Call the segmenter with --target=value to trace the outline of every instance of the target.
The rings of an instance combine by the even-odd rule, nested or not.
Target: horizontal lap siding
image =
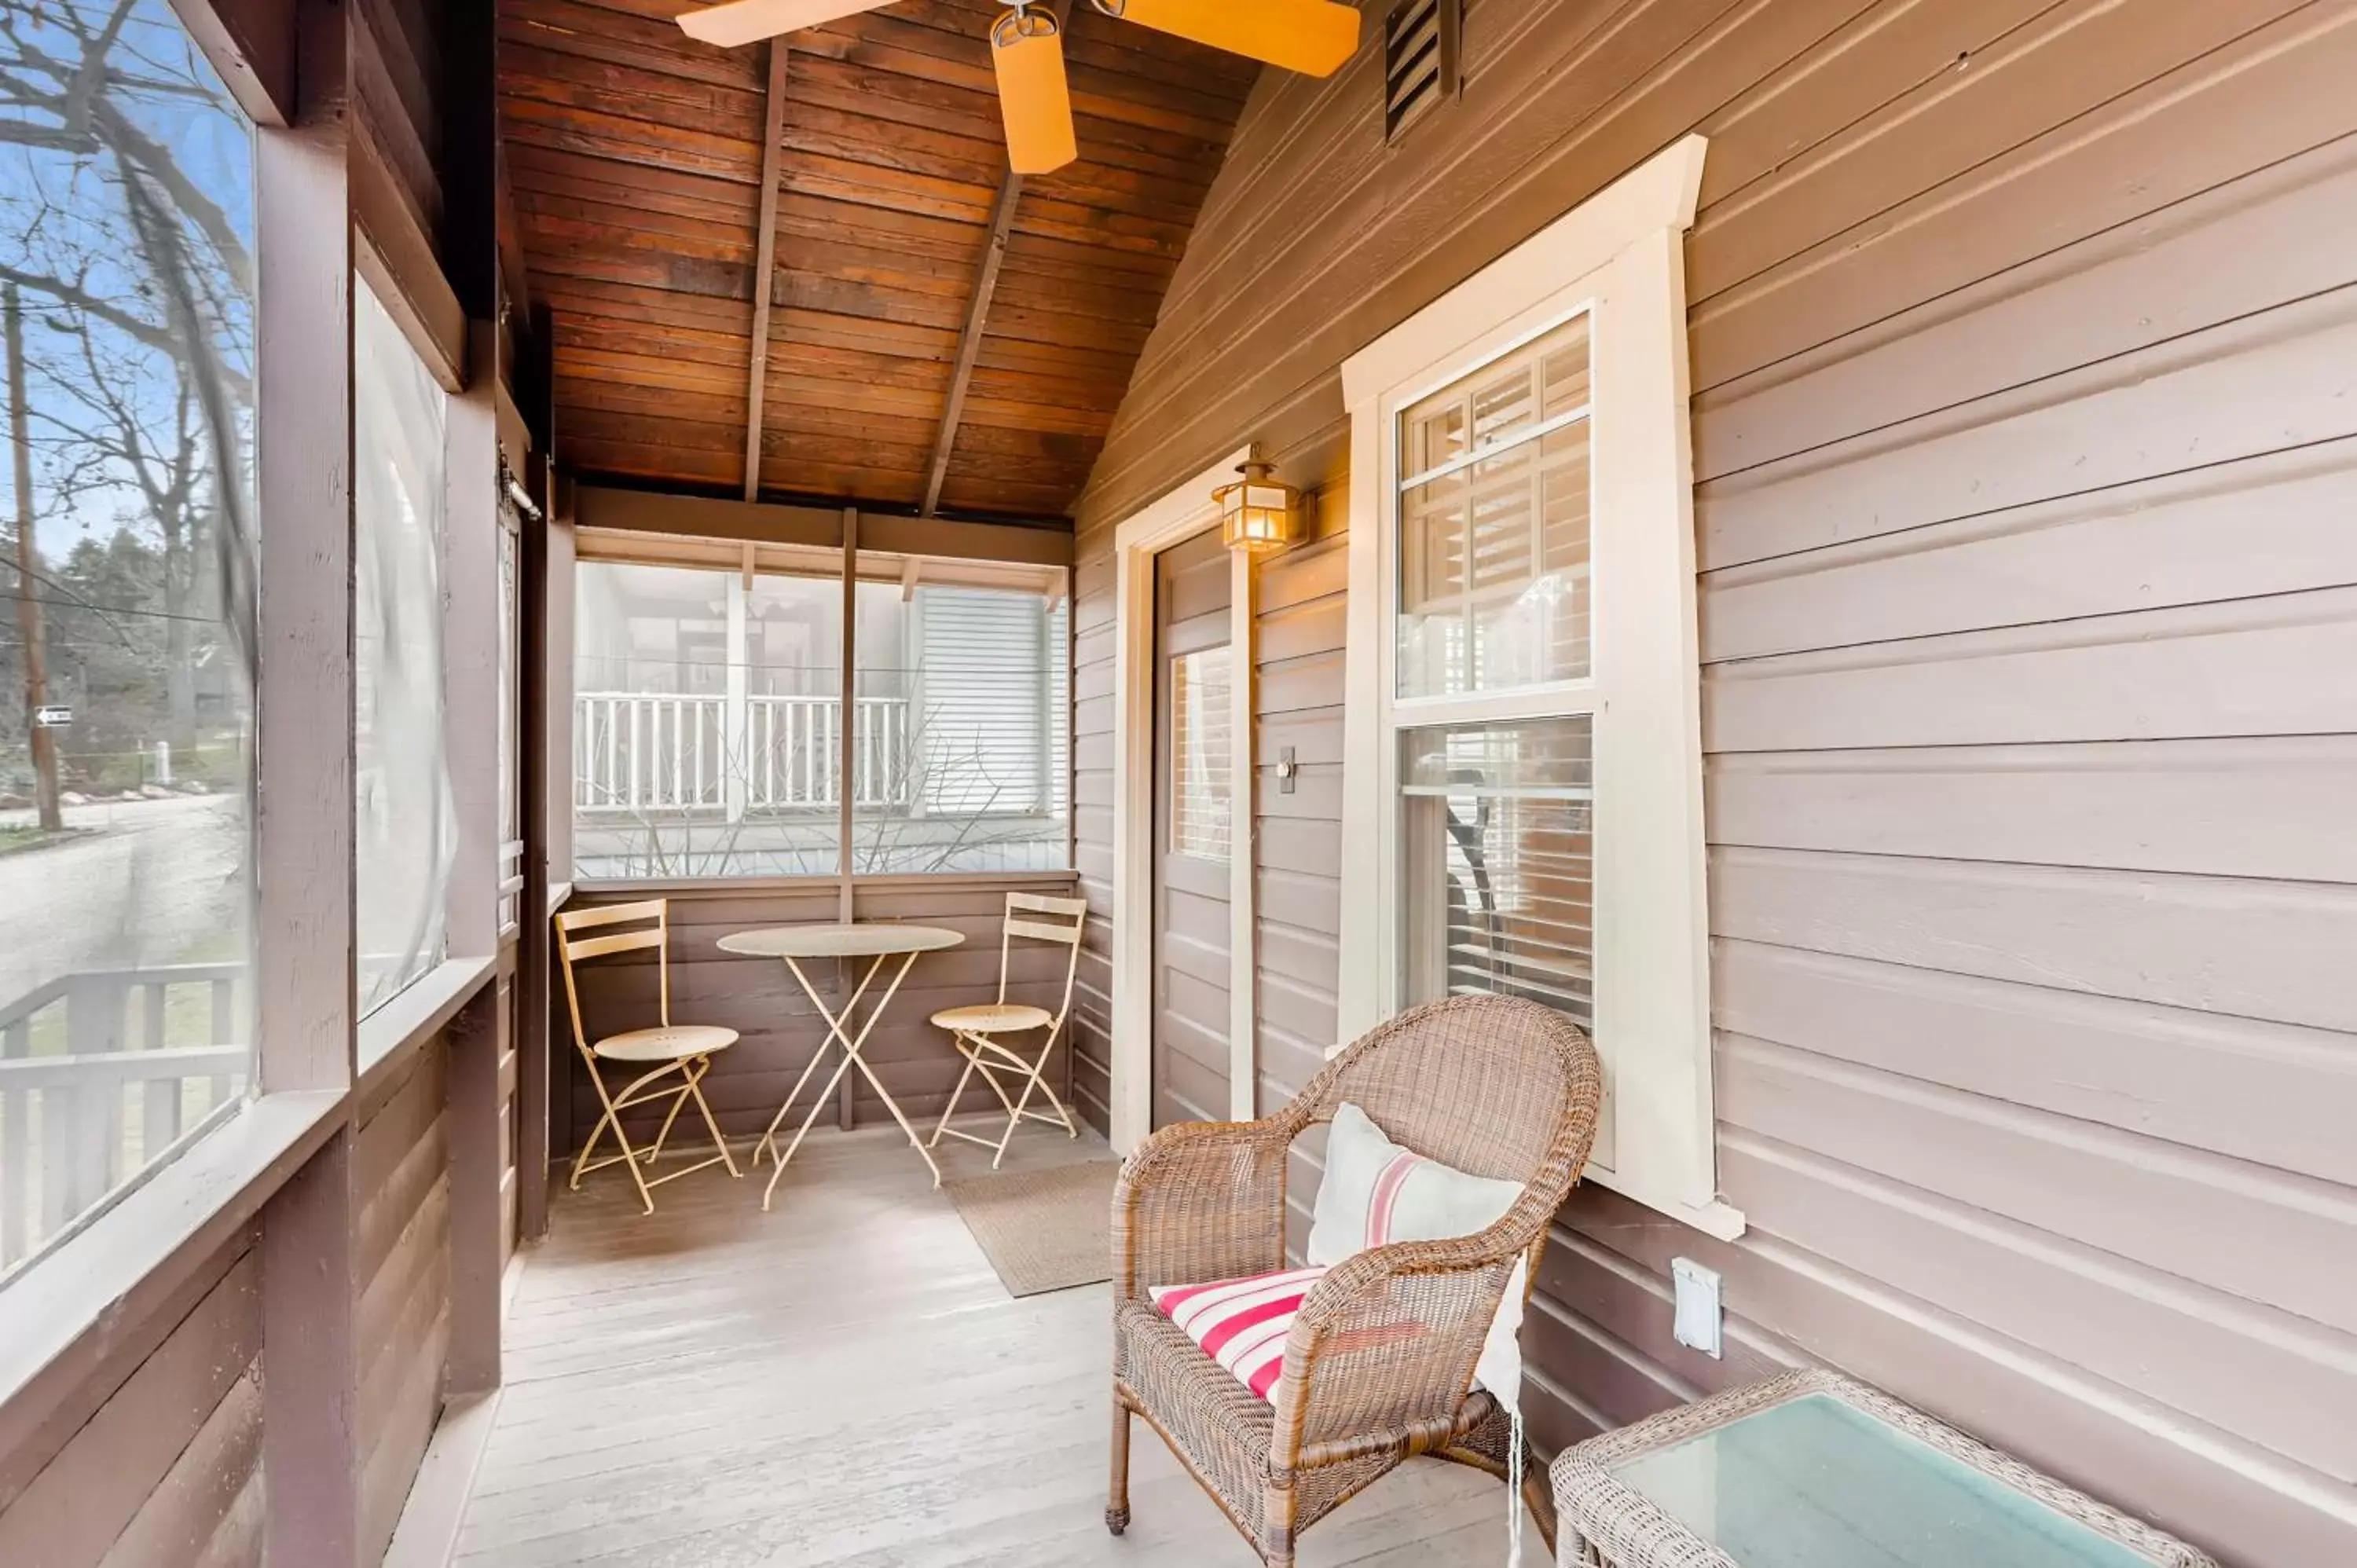
[[[450,1333],[450,1198],[447,1115],[449,1044],[439,1036],[417,1049],[394,1080],[371,1093],[361,1107],[354,1158],[354,1190],[360,1200],[353,1260],[357,1337],[361,1351],[359,1409],[361,1446],[361,1523],[365,1549],[379,1555],[389,1541],[440,1412]]]
[[[1710,134],[1702,209],[1688,245],[1722,1189],[1752,1229],[1722,1244],[1598,1189],[1565,1209],[1527,1330],[1534,1431],[1549,1448],[1799,1360],[1836,1363],[2212,1548],[2232,1563],[2295,1568],[2357,1561],[2357,1172],[2344,1109],[2357,1100],[2357,850],[2346,826],[2357,781],[2357,5],[2019,0],[1994,3],[1471,0],[1464,98],[1383,152],[1370,59],[1324,84],[1271,73],[1249,106],[1082,506],[1075,663],[1110,693],[1113,525],[1241,441],[1257,438],[1296,482],[1340,497],[1346,444],[1340,360],[1681,133]],[[1318,542],[1261,565],[1261,759],[1294,744],[1305,768],[1295,796],[1261,791],[1259,1037],[1264,1105],[1298,1084],[1331,1027],[1340,683],[1341,517],[1329,499]],[[1730,1316],[1724,1361],[1670,1342],[1667,1263],[1683,1253],[1723,1271]],[[1110,868],[1110,735],[1082,755],[1082,865]]]
[[[1115,572],[1111,528],[1102,527],[1078,540],[1073,580],[1072,659],[1075,863],[1081,893],[1090,904],[1090,928],[1082,956],[1073,1022],[1074,1089],[1078,1110],[1101,1133],[1110,1131],[1110,1013],[1113,848],[1112,807],[1114,758]]]
[[[671,970],[673,1019],[735,1028],[740,1040],[716,1056],[703,1089],[726,1135],[747,1138],[763,1132],[826,1035],[825,1025],[780,961],[724,953],[717,941],[732,931],[768,926],[834,922],[839,915],[838,889],[830,883],[797,889],[726,890],[671,896]],[[941,1114],[962,1066],[931,1015],[944,1008],[992,1001],[997,993],[1005,889],[985,885],[861,888],[857,918],[946,927],[964,934],[963,947],[919,955],[862,1053],[911,1120]],[[591,1038],[651,1025],[657,1017],[660,976],[651,952],[585,961],[576,971],[586,1026]],[[1061,1000],[1068,956],[1062,948],[1017,941],[1010,960],[1007,999],[1055,1010]],[[602,1111],[580,1063],[560,1001],[556,1041],[565,1064],[574,1148],[587,1138]],[[864,969],[864,961],[805,962],[803,970],[831,1008],[838,1008]],[[860,1125],[889,1121],[889,1112],[863,1078],[855,1094],[855,1116]],[[666,1107],[661,1101],[624,1117],[634,1139],[651,1139]],[[797,1100],[796,1122],[839,1057],[831,1056]],[[703,1135],[692,1112],[673,1131],[673,1141]],[[1025,881],[1025,890],[1069,896],[1070,886]],[[1060,1090],[1064,1069],[1060,1046],[1048,1080]],[[970,1086],[964,1108],[982,1110],[985,1090]],[[629,900],[626,893],[576,900],[576,906]],[[878,975],[868,995],[880,996],[897,960]],[[838,1124],[832,1097],[817,1125]],[[608,1084],[617,1091],[627,1079],[609,1068]]]
[[[26,1474],[0,1477],[0,1560],[16,1568],[187,1568],[251,1564],[261,1562],[261,1318],[258,1264],[246,1235],[226,1249],[182,1298],[146,1322],[117,1325],[121,1353],[89,1383],[71,1434]]]

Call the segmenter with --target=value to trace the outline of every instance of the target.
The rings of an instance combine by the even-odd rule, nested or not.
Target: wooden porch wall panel
[[[358,1406],[361,1447],[361,1540],[371,1554],[381,1554],[392,1535],[440,1412],[450,1329],[450,1198],[447,1117],[449,1044],[438,1036],[418,1049],[397,1079],[371,1094],[358,1109],[354,1187],[364,1198],[356,1223],[353,1259],[357,1341],[363,1352]]]
[[[359,0],[350,12],[349,66],[354,107],[371,142],[393,175],[395,186],[421,233],[438,247],[442,233],[443,199],[437,169],[441,151],[436,79],[441,64],[436,21],[436,5],[430,0]]]
[[[1368,59],[1321,85],[1270,75],[1247,110],[1081,509],[1074,627],[1110,627],[1112,527],[1221,452],[1255,438],[1306,488],[1345,489],[1340,360],[1683,132],[1713,136],[1689,263],[1722,1186],[1752,1230],[1721,1244],[1600,1189],[1582,1189],[1560,1218],[1527,1332],[1533,1432],[1545,1449],[1792,1363],[1834,1362],[2212,1548],[2227,1562],[2319,1568],[2357,1558],[2350,1399],[2327,1393],[2352,1363],[2357,1168],[2332,1112],[2357,1090],[2357,1005],[2343,972],[2357,932],[2357,854],[2341,827],[2357,758],[2347,636],[2357,564],[2346,520],[2357,497],[2357,103],[2324,85],[2357,70],[2357,5],[1861,2],[1575,5],[1569,0],[1473,0],[1464,98],[1383,154]],[[1259,790],[1262,1092],[1289,1088],[1331,1005],[1330,880],[1341,850],[1319,765],[1339,766],[1340,537],[1262,564],[1260,756],[1292,743],[1306,768],[1293,797]],[[1668,1260],[1679,1254],[1723,1272],[1730,1350],[1716,1362],[1669,1343]],[[1110,865],[1110,805],[1080,818],[1082,865]],[[1076,667],[1110,673],[1110,638],[1076,642]]]
[[[833,922],[838,914],[838,885],[824,878],[803,887],[706,891],[671,897],[671,980],[674,1019],[736,1028],[741,1039],[718,1056],[703,1087],[726,1135],[747,1138],[761,1133],[825,1036],[825,1026],[780,961],[725,954],[716,942],[732,931],[764,926]],[[940,1114],[962,1067],[944,1033],[928,1021],[940,1009],[993,1000],[997,993],[1003,887],[905,885],[860,888],[856,918],[944,926],[965,933],[963,948],[920,955],[863,1052],[911,1119]],[[660,978],[652,953],[620,955],[585,962],[576,970],[585,1024],[592,1038],[653,1022]],[[1065,953],[1047,944],[1017,942],[1011,952],[1007,997],[1054,1010],[1061,998]],[[561,1092],[570,1094],[576,1148],[602,1112],[565,1025],[557,1040],[568,1066]],[[850,963],[817,962],[804,967],[831,1006],[837,1006],[859,973]],[[861,1126],[888,1120],[888,1112],[862,1079],[855,1094],[855,1117]],[[624,1118],[633,1138],[651,1138],[664,1108],[660,1103]],[[577,898],[576,906],[625,902],[640,895],[610,889]],[[969,1090],[967,1109],[981,1110],[985,1090]],[[1049,1082],[1061,1084],[1061,1047]],[[701,1133],[683,1121],[673,1137]],[[832,1101],[820,1124],[835,1125]],[[871,996],[890,978],[880,974]]]
[[[27,1568],[181,1568],[259,1562],[261,1520],[260,1390],[262,1341],[258,1269],[248,1235],[224,1250],[204,1273],[192,1306],[184,1304],[168,1321],[126,1327],[124,1353],[91,1383],[88,1418],[0,1508],[0,1561]]]

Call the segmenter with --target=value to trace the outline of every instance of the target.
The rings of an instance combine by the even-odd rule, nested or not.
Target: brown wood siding
[[[367,146],[393,175],[392,182],[420,232],[438,247],[443,227],[443,196],[437,166],[441,156],[436,74],[441,67],[436,40],[438,6],[430,0],[361,0],[351,11],[349,62],[356,118]]]
[[[788,35],[779,145],[766,160],[767,48],[720,50],[684,38],[664,9],[581,0],[499,0],[500,112],[518,226],[534,296],[554,307],[557,457],[570,470],[708,489],[743,484],[764,164],[778,177],[757,479],[764,489],[904,509],[921,505],[1006,165],[986,35],[1001,6],[983,0],[909,0]],[[1015,202],[938,499],[945,510],[1062,518],[1086,477],[1257,68],[1251,62],[1103,16],[1072,7],[1065,43],[1081,147],[1073,164],[1025,183]]]
[[[1319,538],[1261,569],[1261,757],[1290,743],[1306,767],[1294,796],[1260,789],[1262,1103],[1297,1085],[1331,1039],[1341,629],[1342,359],[1680,134],[1713,138],[1689,266],[1722,1187],[1752,1230],[1723,1245],[1598,1189],[1566,1208],[1528,1328],[1534,1429],[1549,1448],[1798,1359],[1837,1363],[2244,1564],[2308,1568],[2357,1560],[2357,1170],[2341,1112],[2357,1090],[2357,852],[2344,828],[2357,767],[2357,5],[1993,2],[1472,0],[1465,95],[1384,152],[1371,59],[1323,84],[1270,74],[1248,107],[1082,506],[1074,619],[1079,863],[1100,906],[1109,895],[1113,525],[1247,438],[1324,492]],[[1670,1343],[1667,1263],[1684,1252],[1725,1273],[1730,1348],[1716,1362]],[[1078,1053],[1105,1060],[1102,961]]]
[[[359,1109],[353,1187],[360,1200],[353,1250],[357,1342],[361,1348],[359,1426],[361,1436],[361,1539],[368,1553],[380,1556],[389,1541],[440,1412],[450,1332],[450,1199],[447,1124],[448,1044],[438,1036],[419,1048],[393,1080],[371,1094]]]
[[[221,1252],[180,1301],[147,1323],[121,1326],[121,1353],[90,1382],[81,1418],[58,1447],[47,1455],[11,1454],[8,1476],[0,1478],[0,1560],[16,1568],[169,1568],[258,1563],[261,1557],[261,1321],[258,1264],[249,1234]]]
[[[725,954],[716,944],[729,932],[758,927],[834,921],[839,910],[837,884],[819,880],[802,888],[705,888],[671,895],[671,969],[673,1019],[737,1028],[740,1041],[716,1057],[704,1090],[726,1136],[750,1137],[763,1131],[825,1035],[825,1027],[781,961]],[[965,934],[961,948],[920,955],[862,1051],[911,1120],[941,1114],[962,1065],[931,1015],[941,1009],[994,1000],[997,992],[1006,885],[961,877],[932,885],[903,881],[860,887],[855,908],[857,918],[944,926]],[[659,978],[652,953],[620,955],[583,963],[577,972],[585,1025],[593,1038],[653,1021]],[[1008,999],[1054,1010],[1061,1000],[1067,950],[1017,940],[1010,955]],[[578,1058],[560,1004],[554,1049],[562,1051],[576,1148],[596,1125],[601,1110]],[[858,981],[860,968],[823,961],[805,964],[805,972],[834,1007]],[[854,1114],[859,1126],[889,1121],[888,1112],[864,1079],[858,1079]],[[663,1107],[625,1118],[634,1137],[651,1136]],[[1024,889],[1070,897],[1069,879],[1023,878]],[[623,902],[639,896],[623,889],[582,897],[576,905]],[[984,1110],[985,1090],[972,1085],[964,1107]],[[1061,1091],[1064,1065],[1051,1063],[1048,1080]],[[815,1077],[797,1102],[797,1122],[817,1081]],[[817,1126],[837,1125],[832,1101]]]

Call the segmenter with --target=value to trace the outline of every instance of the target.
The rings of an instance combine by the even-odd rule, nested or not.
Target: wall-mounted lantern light
[[[1222,540],[1228,549],[1258,554],[1284,549],[1297,538],[1300,522],[1297,491],[1273,478],[1273,466],[1254,459],[1239,466],[1243,478],[1214,490],[1212,499],[1220,509]]]

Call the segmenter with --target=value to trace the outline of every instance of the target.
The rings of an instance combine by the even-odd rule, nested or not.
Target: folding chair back
[[[1060,1032],[1071,1005],[1088,909],[1085,899],[1056,897],[1017,892],[1007,893],[1002,932],[1002,958],[997,1000],[1004,1004],[1009,975],[1012,940],[1017,937],[1068,945],[1070,950],[1062,996],[1048,1037],[1052,1041]]]
[[[667,900],[660,898],[565,912],[554,916],[555,941],[576,1048],[587,1058],[592,1052],[583,1022],[576,978],[576,963],[617,953],[652,948],[658,951],[660,1023],[669,1026]],[[576,937],[576,932],[600,930],[598,936]],[[605,929],[619,926],[635,928],[617,931]]]

